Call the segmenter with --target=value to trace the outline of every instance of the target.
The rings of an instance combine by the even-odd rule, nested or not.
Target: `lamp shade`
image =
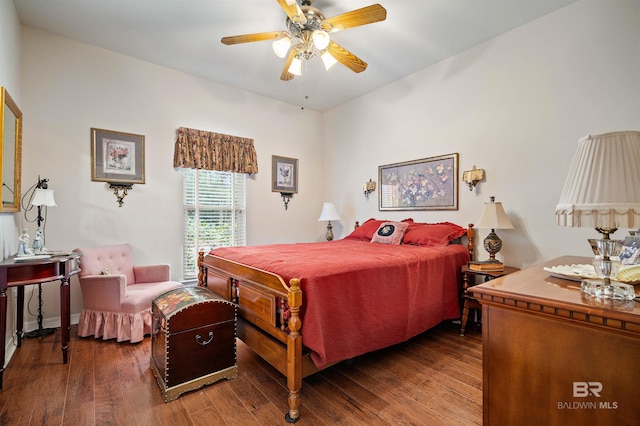
[[[572,163],[555,211],[557,225],[573,227],[587,227],[607,229],[622,228],[640,228],[640,131],[622,131],[582,137],[578,143],[578,148]]]
[[[312,34],[312,38],[314,45],[317,49],[321,51],[328,47],[330,42],[330,36],[326,31],[322,30],[315,30]]]
[[[339,220],[340,218],[335,206],[332,202],[324,202],[322,211],[318,221],[324,221]]]
[[[288,36],[284,36],[274,41],[272,45],[274,52],[277,56],[281,58],[285,58],[291,46],[291,40]]]
[[[503,229],[512,229],[514,228],[512,224],[509,220],[504,210],[501,202],[495,202],[493,197],[491,197],[491,201],[485,205],[482,215],[475,226],[478,228]]]
[[[35,206],[57,206],[54,198],[54,192],[52,189],[48,189],[36,188],[34,194],[31,204]]]
[[[299,75],[298,76],[302,74],[302,61],[299,57],[294,57],[288,69],[288,72],[295,75]]]
[[[321,58],[326,70],[328,71],[331,67],[337,63],[337,60],[326,50],[321,53]]]

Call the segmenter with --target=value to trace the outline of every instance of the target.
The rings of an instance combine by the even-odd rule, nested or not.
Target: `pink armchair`
[[[151,333],[152,318],[151,309],[152,300],[159,295],[183,285],[170,279],[170,265],[134,266],[132,250],[129,244],[116,245],[91,248],[78,248],[73,250],[81,255],[80,262],[81,271],[78,275],[83,299],[83,308],[79,319],[78,334],[82,337],[93,336],[104,340],[116,338],[118,342],[127,341],[134,343],[142,341],[144,336]]]

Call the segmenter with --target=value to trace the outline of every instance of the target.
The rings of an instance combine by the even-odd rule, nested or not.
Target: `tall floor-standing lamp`
[[[45,241],[45,235],[46,217],[43,217],[43,208],[56,206],[53,190],[48,188],[48,179],[40,179],[39,176],[38,181],[34,186],[31,198],[30,205],[37,207],[37,216],[36,220],[37,224],[36,234],[33,243],[33,248],[34,254],[46,254]],[[43,337],[54,333],[57,329],[53,328],[43,328],[42,299],[42,285],[38,283],[38,314],[37,319],[38,325],[38,329],[25,333],[24,337],[29,338]]]
[[[329,241],[333,240],[334,237],[332,229],[331,220],[340,220],[340,217],[335,206],[332,202],[324,202],[322,211],[318,221],[328,221],[326,235],[326,239]]]
[[[589,135],[581,138],[558,203],[555,210],[556,224],[561,226],[594,228],[603,236],[597,243],[601,258],[596,260],[597,271],[603,280],[594,285],[593,281],[586,280],[581,284],[582,291],[593,296],[609,299],[633,298],[633,288],[630,292],[624,285],[613,285],[611,280],[614,270],[614,262],[611,258],[619,253],[620,247],[617,241],[610,240],[610,236],[619,228],[631,228],[636,229],[640,227],[640,131],[621,131],[594,135]]]

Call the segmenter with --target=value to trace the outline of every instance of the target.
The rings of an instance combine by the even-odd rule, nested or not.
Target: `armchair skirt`
[[[153,299],[166,292],[182,286],[181,282],[170,280],[170,266],[165,264],[145,266],[134,266],[131,247],[128,243],[120,245],[74,249],[80,254],[81,271],[78,275],[83,299],[83,308],[79,318],[78,333],[81,337],[92,336],[106,340],[115,338],[118,342],[123,341],[138,342],[143,340],[144,336],[151,334],[152,319],[151,308]]]

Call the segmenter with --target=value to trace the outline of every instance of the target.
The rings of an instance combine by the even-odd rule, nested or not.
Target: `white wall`
[[[252,138],[258,154],[259,173],[248,180],[248,243],[318,241],[323,237],[324,225],[317,221],[324,199],[324,163],[322,157],[322,124],[320,114],[232,88],[28,27],[22,27],[22,109],[24,114],[23,193],[36,181],[39,175],[50,179],[49,187],[54,189],[57,207],[49,208],[46,230],[46,245],[50,250],[128,242],[134,247],[134,257],[139,264],[171,263],[173,279],[182,279],[182,175],[173,169],[173,155],[177,129],[181,126]],[[134,186],[120,208],[106,183],[91,181],[91,144],[90,131],[92,127],[145,135],[146,183]],[[280,194],[271,192],[271,155],[299,158],[299,190],[285,211]],[[57,287],[49,286],[45,291],[45,318],[59,316]],[[71,312],[76,315],[81,309],[81,294],[75,278],[72,282]],[[35,227],[33,223],[27,223],[32,235]]]
[[[6,89],[17,104],[21,105],[20,76],[20,24],[12,0],[0,0],[0,85]],[[0,213],[0,259],[6,259],[17,251],[19,213]],[[5,359],[9,360],[15,348],[12,337],[15,326],[15,304],[14,299],[15,291],[8,290],[9,299],[7,317],[7,329],[5,343]]]
[[[20,25],[12,0],[0,0],[0,86],[4,87],[19,106],[21,105],[20,77]],[[0,213],[0,256],[2,260],[16,252],[18,239],[17,224],[19,214],[9,213]]]
[[[337,239],[350,231],[354,221],[373,217],[406,218],[432,222],[450,220],[463,225],[476,221],[490,194],[502,201],[516,229],[498,232],[505,244],[499,256],[513,266],[525,266],[564,254],[590,255],[586,240],[596,231],[555,227],[553,213],[578,139],[586,134],[625,129],[640,129],[640,17],[627,0],[583,0],[324,114],[298,108],[30,28],[22,29],[21,70],[18,97],[24,116],[23,192],[40,176],[49,178],[59,206],[48,210],[47,245],[51,250],[129,241],[139,263],[170,262],[176,279],[181,277],[181,247],[180,176],[171,168],[176,128],[183,126],[254,138],[259,158],[260,173],[249,181],[248,244],[322,240],[325,224],[316,221],[324,200],[332,198],[344,218],[333,225]],[[461,172],[475,166],[486,169],[487,179],[473,192],[461,185],[458,211],[378,212],[376,191],[367,202],[362,194],[362,184],[370,178],[377,180],[378,165],[459,152]],[[105,184],[90,181],[90,130],[91,126],[146,135],[146,185],[136,185],[120,209]],[[285,212],[279,194],[270,192],[271,154],[300,159],[300,190]],[[45,319],[59,317],[57,286],[45,286]],[[72,313],[77,315],[82,305],[76,280],[72,281]],[[15,15],[10,0],[1,0],[0,18],[6,19],[6,9]]]
[[[477,221],[490,195],[502,202],[516,229],[496,231],[503,240],[503,250],[498,254],[510,265],[522,267],[567,254],[590,255],[586,238],[598,238],[593,229],[564,228],[555,226],[554,210],[579,138],[586,135],[618,130],[640,130],[640,12],[625,0],[583,0],[360,98],[325,114],[325,145],[330,192],[346,223],[371,217],[403,219],[407,217],[430,222],[450,220],[463,225]],[[378,181],[378,166],[456,152],[460,154],[460,175],[475,165],[486,170],[486,179],[471,193],[465,184],[459,187],[459,211],[379,212],[377,208],[378,190],[366,201],[361,189],[364,182],[370,178]],[[477,240],[481,258],[488,257],[480,245],[488,230],[479,230]],[[621,230],[613,236],[622,237],[627,230]]]

